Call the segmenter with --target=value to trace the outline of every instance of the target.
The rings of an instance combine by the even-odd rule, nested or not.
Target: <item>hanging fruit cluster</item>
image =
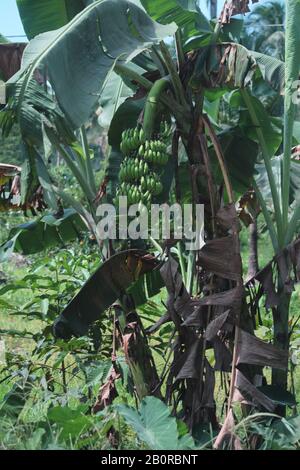
[[[170,133],[170,127],[166,122],[162,122],[160,126],[160,133],[153,135],[153,140],[147,140],[143,129],[134,128],[123,131],[120,148],[125,157],[121,165],[119,175],[119,186],[117,190],[116,196],[127,196],[129,205],[141,202],[146,206],[150,205],[153,197],[161,194],[163,187],[161,180],[161,174],[164,167],[167,164],[169,157],[167,153],[167,146],[166,142]]]

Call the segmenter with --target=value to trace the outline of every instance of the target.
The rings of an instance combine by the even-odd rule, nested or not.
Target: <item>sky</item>
[[[16,0],[0,0],[0,33],[7,38],[13,42],[20,42],[26,40],[26,36],[17,38],[11,38],[8,36],[15,36],[19,35],[23,36],[25,35],[16,4]]]
[[[13,42],[20,42],[26,40],[26,38],[20,18],[16,4],[16,0],[0,0],[0,33],[7,38]],[[207,4],[207,0],[200,0],[199,3],[202,10],[204,14],[208,15]],[[218,0],[219,7],[219,11],[223,4],[223,0]],[[22,36],[20,37],[12,37],[10,36]],[[261,0],[266,1],[268,0]]]

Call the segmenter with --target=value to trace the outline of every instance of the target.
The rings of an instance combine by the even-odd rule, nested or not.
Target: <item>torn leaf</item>
[[[239,252],[239,246],[235,246],[238,242],[237,238],[231,235],[229,236],[208,241],[200,251],[198,255],[198,263],[202,268],[223,278],[238,281],[241,277],[242,266],[241,265],[241,260]]]
[[[238,356],[237,365],[245,363],[246,364],[251,364],[258,365],[263,367],[268,366],[274,368],[286,370],[288,363],[288,351],[278,349],[274,346],[263,341],[241,329],[239,330],[238,349]]]
[[[267,411],[272,412],[274,411],[276,406],[274,402],[263,393],[254,385],[237,369],[236,381],[235,385],[245,399],[248,400],[256,406],[265,408]]]
[[[218,21],[222,24],[226,24],[230,23],[231,17],[238,14],[245,14],[249,12],[250,11],[249,6],[251,0],[226,0],[220,17]],[[253,4],[258,2],[260,0],[252,0]]]
[[[205,338],[209,341],[210,341],[216,337],[219,331],[220,331],[227,320],[230,312],[230,310],[229,309],[210,322],[206,329],[205,334]]]

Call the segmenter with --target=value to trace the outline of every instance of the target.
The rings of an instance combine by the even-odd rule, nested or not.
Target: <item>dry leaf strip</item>
[[[261,366],[268,366],[274,368],[286,370],[288,363],[288,351],[281,350],[272,345],[261,340],[243,330],[240,330],[238,345],[238,359],[237,364],[251,364]]]

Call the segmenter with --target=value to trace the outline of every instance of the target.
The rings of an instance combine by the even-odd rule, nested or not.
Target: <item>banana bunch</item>
[[[145,134],[143,129],[138,130],[138,128],[134,128],[136,129],[126,129],[126,130],[122,132],[122,140],[120,146],[120,148],[123,154],[126,155],[138,148],[145,140]]]
[[[116,193],[117,198],[122,195],[127,196],[129,205],[141,202],[147,206],[151,205],[152,196],[158,196],[163,191],[163,186],[160,180],[161,169],[166,165],[169,159],[166,141],[170,135],[171,129],[167,122],[162,122],[160,126],[160,132],[156,134],[152,140],[147,140],[143,129],[136,128],[123,130],[120,148],[125,157],[121,165],[119,175],[119,186]]]
[[[143,176],[141,177],[140,186],[142,192],[149,192],[155,196],[159,195],[162,191],[163,187],[158,175],[155,173],[150,173],[149,175]]]
[[[163,142],[159,140],[149,140],[151,141],[146,140],[144,144],[141,144],[138,151],[138,155],[143,158],[144,158],[146,162],[151,163],[158,166],[165,166],[168,161],[168,156],[166,152],[167,150],[167,145]]]
[[[149,172],[149,167],[146,161],[140,160],[136,157],[135,159],[131,158],[130,159],[126,157],[121,166],[119,174],[119,179],[120,183],[127,182],[133,182],[139,180],[143,175],[147,175]]]

